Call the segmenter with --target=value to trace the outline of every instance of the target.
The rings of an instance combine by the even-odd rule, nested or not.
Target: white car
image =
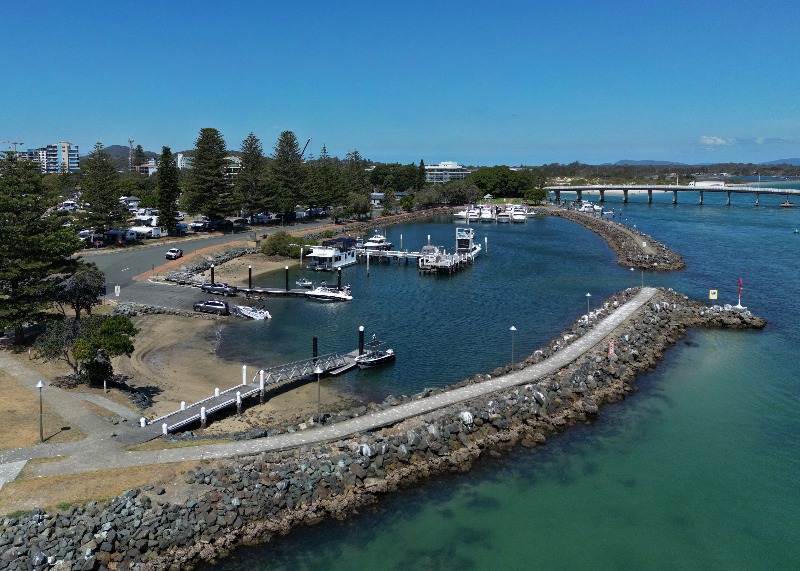
[[[183,256],[183,250],[179,248],[171,248],[166,252],[165,257],[167,259],[173,259],[171,260],[177,259]]]

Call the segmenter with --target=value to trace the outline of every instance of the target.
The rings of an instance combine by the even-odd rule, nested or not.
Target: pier
[[[632,185],[562,185],[545,187],[546,191],[554,193],[556,201],[560,201],[560,192],[576,192],[578,201],[582,200],[582,192],[597,192],[599,196],[599,202],[605,202],[605,191],[623,191],[623,203],[628,203],[628,197],[629,191],[647,191],[647,204],[652,204],[653,191],[672,192],[673,196],[672,204],[678,204],[678,193],[694,192],[699,194],[699,204],[703,204],[704,192],[722,193],[727,193],[726,205],[731,206],[731,193],[755,195],[755,206],[759,206],[759,194],[786,196],[800,196],[800,190],[796,189],[773,188],[756,186],[738,185],[701,186],[691,185]]]
[[[335,376],[349,371],[357,367],[355,359],[359,353],[357,349],[347,353],[333,353],[260,370],[248,381],[247,366],[242,366],[242,383],[221,391],[217,388],[214,395],[188,405],[182,402],[180,409],[147,421],[143,416],[140,420],[141,431],[126,438],[126,444],[136,444],[146,442],[160,436],[175,432],[194,424],[198,424],[204,429],[213,413],[236,406],[239,413],[245,399],[259,396],[259,402],[263,403],[268,393],[278,391],[288,386],[318,380],[317,376]]]

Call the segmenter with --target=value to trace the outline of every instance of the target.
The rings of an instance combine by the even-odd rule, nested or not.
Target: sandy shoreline
[[[241,383],[243,365],[248,365],[248,377],[255,375],[258,368],[252,363],[237,363],[224,360],[217,356],[216,347],[227,324],[222,320],[210,320],[170,315],[145,315],[133,319],[140,331],[135,340],[135,350],[131,358],[119,357],[113,361],[115,373],[127,376],[129,385],[150,395],[153,399],[153,405],[142,413],[146,417],[157,417],[180,408],[181,400],[189,404],[213,395],[215,388],[223,390]],[[316,383],[309,383],[273,397],[262,405],[251,405],[241,416],[231,415],[224,419],[215,419],[203,433],[210,434],[232,432],[282,425],[299,417],[305,419],[316,413],[317,401]],[[335,411],[351,407],[354,399],[327,388],[324,379],[321,385],[322,410]]]

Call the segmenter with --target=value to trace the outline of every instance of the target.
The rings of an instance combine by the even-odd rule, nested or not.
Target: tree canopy
[[[226,155],[226,144],[220,132],[213,128],[202,128],[199,135],[196,139],[191,171],[185,195],[185,206],[190,212],[203,214],[212,219],[217,219],[230,212],[232,207],[231,200],[231,186],[225,174],[227,164]]]
[[[304,190],[305,172],[298,142],[293,131],[283,131],[280,136],[273,150],[272,160],[269,165],[270,197],[270,208],[277,212],[288,212],[294,209],[295,204],[303,204],[307,202]]]
[[[156,173],[156,202],[159,212],[159,220],[161,225],[166,227],[170,233],[174,231],[176,226],[176,216],[178,212],[178,200],[180,196],[180,192],[179,171],[174,158],[169,147],[164,146],[159,161],[159,167]]]
[[[73,272],[78,262],[71,257],[84,246],[74,230],[64,225],[64,219],[54,211],[60,197],[42,184],[42,175],[32,162],[19,159],[17,153],[5,153],[0,162],[0,258],[0,325],[14,327],[16,343],[23,343],[25,339],[23,324],[40,320],[56,297],[61,277]]]
[[[97,231],[102,232],[120,227],[127,219],[128,212],[119,201],[119,175],[110,156],[104,149],[103,144],[98,142],[91,153],[83,160],[81,168],[81,179],[80,183],[82,191],[81,199],[86,205],[86,211],[82,217],[84,225]]]

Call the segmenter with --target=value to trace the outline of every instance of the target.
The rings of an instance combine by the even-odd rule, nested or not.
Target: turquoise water
[[[735,303],[739,277],[744,283],[742,303],[770,321],[762,332],[695,331],[668,352],[657,370],[639,378],[639,392],[621,403],[604,408],[595,423],[573,428],[536,450],[519,449],[500,459],[485,459],[470,473],[440,478],[380,502],[349,520],[298,529],[271,546],[239,550],[218,569],[578,569],[800,569],[800,424],[796,366],[800,287],[796,262],[800,239],[793,231],[800,223],[800,210],[778,208],[783,197],[762,197],[756,209],[749,197],[735,196],[732,207],[724,207],[725,196],[705,193],[705,206],[697,206],[697,195],[680,195],[678,206],[671,205],[671,193],[654,195],[655,205],[646,205],[646,196],[633,197],[627,206],[610,196],[606,207],[622,208],[623,220],[682,253],[688,269],[667,274],[644,273],[644,283],[671,287],[703,300],[711,289],[719,289],[721,302]],[[478,238],[489,237],[489,255],[456,276],[421,276],[412,268],[373,265],[368,279],[363,265],[344,271],[357,299],[349,305],[329,306],[288,299],[268,306],[274,317],[264,330],[238,322],[224,333],[220,352],[250,362],[296,359],[310,352],[310,336],[318,335],[322,351],[353,348],[359,323],[387,339],[400,355],[395,366],[327,381],[369,400],[459,380],[511,361],[509,326],[514,323],[516,355],[529,354],[586,310],[586,292],[592,292],[591,302],[641,281],[641,273],[617,266],[607,246],[589,231],[564,221],[548,218],[517,226],[475,225]],[[428,223],[387,229],[390,239],[416,250],[431,233],[433,243],[452,246],[455,225],[443,219]],[[283,275],[269,278],[282,284]]]

